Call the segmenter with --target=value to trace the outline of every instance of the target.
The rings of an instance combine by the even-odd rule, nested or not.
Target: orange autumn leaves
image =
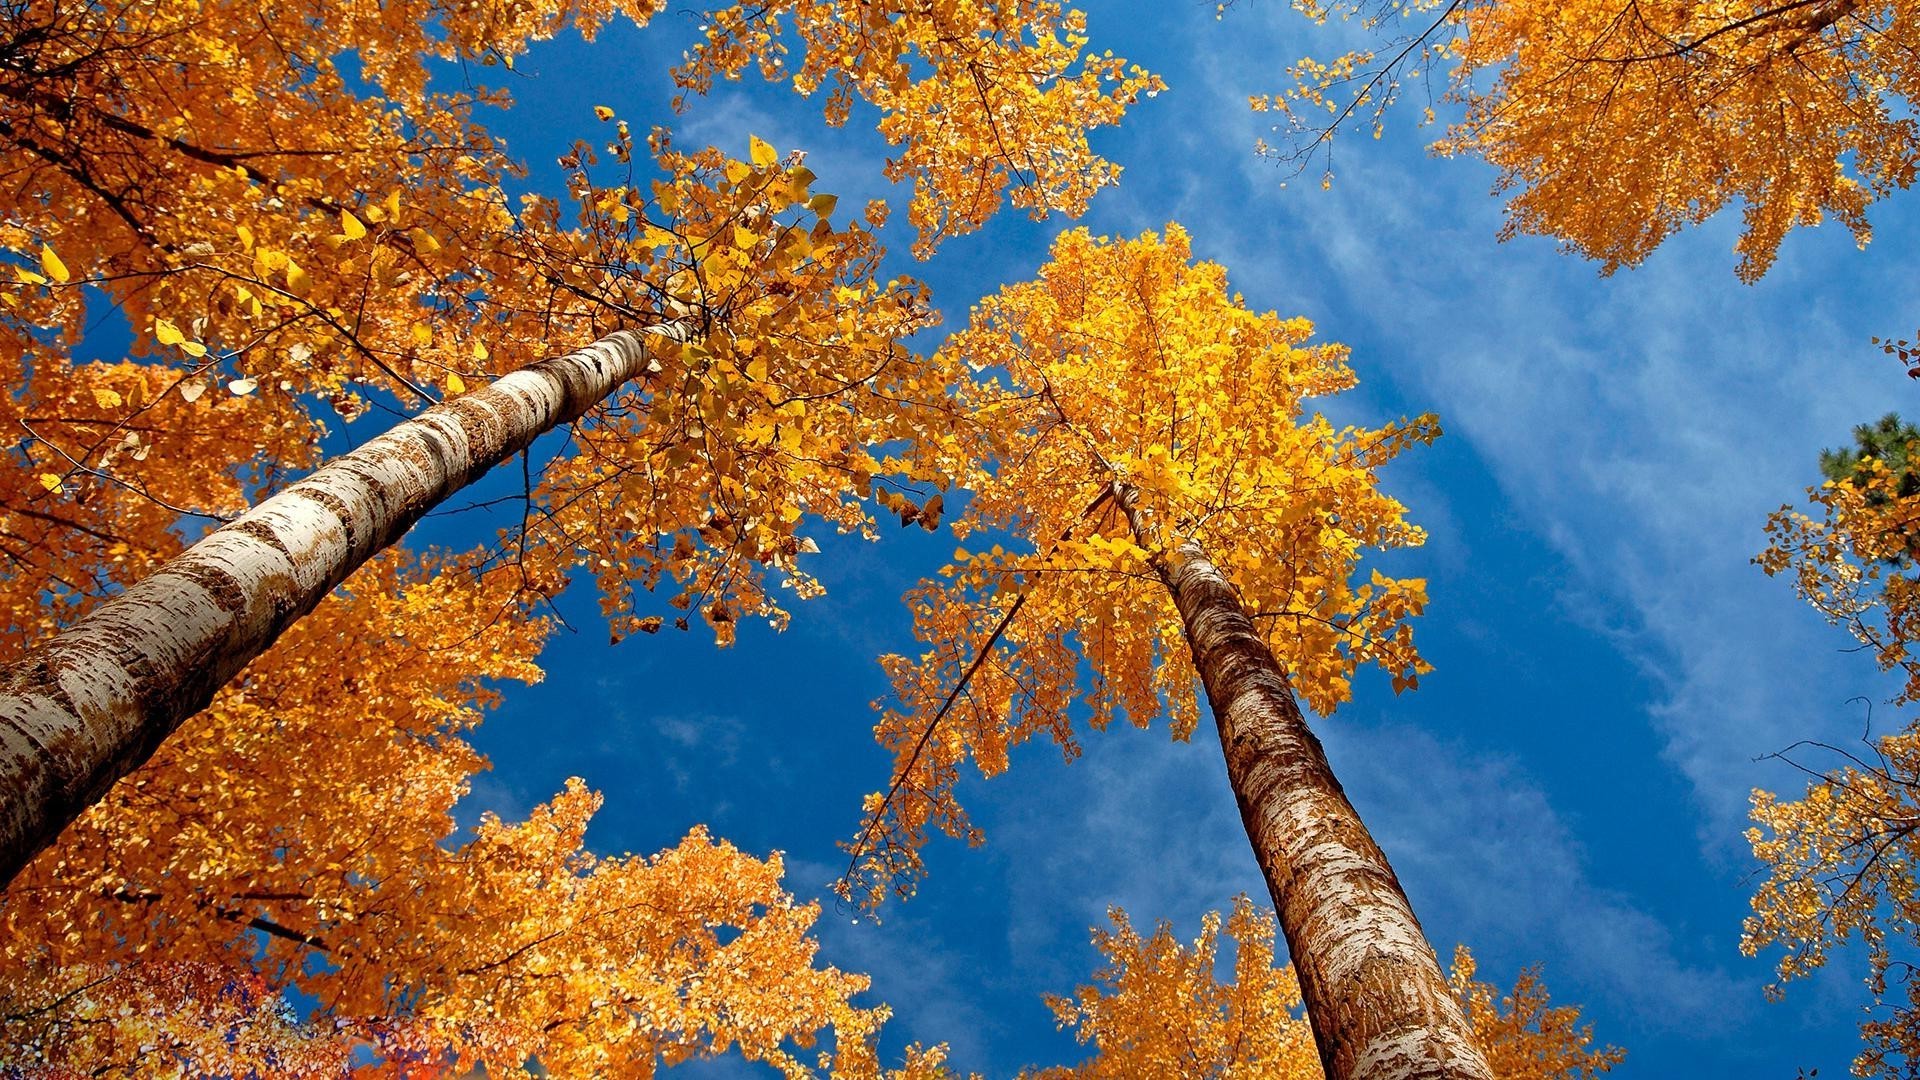
[[[866,980],[814,964],[816,906],[796,904],[779,888],[780,860],[755,860],[697,829],[679,847],[652,858],[595,858],[581,840],[599,799],[576,781],[519,825],[488,816],[469,840],[455,843],[453,809],[485,762],[463,738],[495,695],[492,680],[532,680],[545,626],[513,609],[514,583],[502,572],[481,580],[383,558],[308,618],[28,869],[8,892],[0,976],[6,1041],[48,1066],[140,1072],[132,1047],[172,1038],[182,1061],[216,1067],[192,1042],[194,1027],[154,1031],[140,1002],[178,993],[171,1009],[216,1007],[199,989],[208,979],[249,987],[257,971],[276,992],[296,988],[318,1003],[320,1028],[387,1061],[486,1062],[493,1075],[515,1075],[532,1058],[571,1074],[636,1069],[731,1047],[796,1073],[814,1032],[832,1022],[870,1031],[880,1018],[848,1004]]]
[[[1163,921],[1149,938],[1140,934],[1122,909],[1109,911],[1112,928],[1095,930],[1092,941],[1106,960],[1091,984],[1048,1000],[1060,1025],[1097,1052],[1078,1066],[1029,1070],[1022,1080],[1122,1080],[1133,1077],[1196,1076],[1284,1080],[1317,1080],[1324,1075],[1308,1023],[1297,1012],[1301,994],[1291,967],[1275,966],[1275,920],[1242,896],[1224,923],[1225,938],[1232,944],[1229,979],[1220,979],[1223,922],[1217,912],[1206,915],[1198,939],[1183,945]],[[1449,986],[1466,1014],[1474,1035],[1501,1080],[1590,1080],[1625,1058],[1619,1048],[1593,1048],[1590,1026],[1581,1026],[1577,1008],[1552,1006],[1537,971],[1524,971],[1509,994],[1476,980],[1473,959],[1463,947],[1456,952]]]
[[[682,86],[704,93],[715,77],[736,78],[749,66],[808,95],[830,86],[824,109],[829,123],[844,124],[856,97],[881,110],[880,131],[899,152],[886,163],[888,179],[915,181],[908,217],[918,232],[914,253],[924,259],[945,238],[976,231],[1004,200],[1040,219],[1052,211],[1078,218],[1095,191],[1118,182],[1119,167],[1091,151],[1086,132],[1118,122],[1128,106],[1165,88],[1160,78],[1111,55],[1087,56],[1086,14],[1051,0],[946,0],[933,4],[894,0],[862,4],[850,12],[833,0],[779,0],[735,4],[707,13],[706,39],[675,75]],[[799,65],[790,64],[787,24],[802,47]]]
[[[1815,776],[1798,799],[1756,789],[1748,840],[1767,875],[1755,890],[1741,945],[1749,956],[1776,949],[1774,996],[1826,965],[1838,949],[1857,940],[1866,950],[1866,985],[1874,1006],[1860,1026],[1865,1045],[1853,1064],[1856,1076],[1902,1076],[1920,1054],[1920,1020],[1907,958],[1920,937],[1920,899],[1916,898],[1913,868],[1920,852],[1912,824],[1920,812],[1920,729],[1912,723],[1838,751],[1839,760],[1814,767],[1820,751],[1835,749],[1816,745],[1782,752]],[[1813,514],[1782,507],[1768,521],[1769,546],[1755,561],[1770,575],[1787,577],[1798,594],[1830,622],[1845,629],[1878,664],[1901,680],[1894,706],[1920,702],[1920,658],[1913,653],[1920,621],[1920,582],[1913,577],[1914,536],[1920,517],[1920,497],[1903,493],[1902,475],[1876,456],[1866,456],[1849,475],[1811,490]]]
[[[1295,7],[1315,18],[1361,18],[1379,43],[1327,61],[1301,60],[1288,70],[1295,84],[1280,95],[1255,97],[1255,109],[1278,108],[1290,116],[1299,150],[1321,146],[1337,119],[1356,111],[1380,131],[1380,112],[1407,87],[1437,84],[1465,111],[1433,148],[1441,154],[1480,156],[1499,171],[1494,191],[1509,195],[1503,238],[1523,234],[1553,237],[1610,271],[1642,262],[1668,235],[1732,207],[1741,207],[1738,275],[1751,282],[1766,272],[1788,231],[1833,219],[1864,245],[1872,235],[1866,212],[1872,203],[1912,184],[1920,136],[1908,115],[1920,85],[1914,12],[1908,3],[1823,0],[1702,4],[1524,0],[1397,4],[1296,0]]]

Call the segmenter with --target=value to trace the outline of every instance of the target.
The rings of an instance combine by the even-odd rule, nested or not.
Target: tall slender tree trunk
[[[1230,784],[1279,917],[1327,1080],[1494,1080],[1393,870],[1353,808],[1296,703],[1285,675],[1232,587],[1195,541],[1177,540],[1155,560],[1155,570],[1172,594],[1219,730]],[[1153,551],[1157,537],[1126,484],[1113,485],[1138,541]]]
[[[691,325],[680,321],[644,331],[619,331],[575,353],[541,361],[458,398],[440,403],[260,503],[0,672],[0,888],[119,778],[143,763],[184,720],[206,706],[218,690],[375,553],[400,539],[429,510],[553,428],[573,420],[647,370],[646,336],[689,338]]]

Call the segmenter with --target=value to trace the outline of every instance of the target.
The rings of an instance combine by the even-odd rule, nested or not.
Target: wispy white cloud
[[[1664,739],[1666,756],[1694,788],[1702,816],[1696,824],[1706,847],[1734,853],[1750,787],[1791,780],[1753,760],[1806,735],[1832,735],[1857,723],[1843,699],[1885,686],[1856,661],[1836,655],[1843,641],[1750,565],[1767,511],[1801,495],[1820,447],[1841,442],[1852,424],[1879,414],[1906,389],[1898,369],[1867,346],[1867,336],[1901,324],[1897,297],[1868,295],[1847,285],[1864,274],[1905,281],[1920,264],[1891,230],[1865,255],[1831,232],[1791,237],[1779,266],[1759,287],[1740,286],[1732,276],[1733,221],[1679,235],[1644,268],[1608,278],[1537,239],[1495,245],[1500,207],[1484,194],[1488,173],[1474,162],[1421,159],[1415,131],[1394,131],[1401,146],[1346,145],[1334,190],[1275,198],[1276,173],[1246,157],[1241,181],[1268,196],[1248,204],[1198,200],[1183,207],[1204,248],[1223,253],[1239,284],[1262,303],[1296,301],[1319,316],[1325,334],[1370,345],[1356,360],[1363,374],[1440,413],[1451,438],[1465,440],[1499,482],[1517,519],[1553,546],[1572,571],[1558,586],[1565,611],[1581,612],[1664,689],[1644,718]],[[1211,63],[1205,89],[1224,105],[1246,91],[1247,57],[1223,53]],[[1216,112],[1217,140],[1251,142],[1258,124],[1243,108]],[[1415,506],[1416,517],[1447,498],[1430,480],[1421,493],[1442,500]]]

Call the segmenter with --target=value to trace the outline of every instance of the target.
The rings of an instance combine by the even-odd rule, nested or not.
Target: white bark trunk
[[[575,353],[542,361],[457,398],[440,403],[265,500],[0,672],[0,888],[120,777],[139,766],[180,723],[207,705],[215,692],[373,554],[398,540],[429,510],[549,430],[578,417],[646,370],[645,334],[686,339],[689,324],[676,323],[639,332],[619,331]]]
[[[1184,539],[1156,559],[1155,568],[1173,595],[1219,731],[1232,790],[1276,908],[1328,1080],[1494,1080],[1394,872],[1353,808],[1293,698],[1287,678],[1241,604],[1240,597],[1196,542]],[[1154,549],[1158,538],[1127,485],[1115,484],[1115,492],[1141,545]]]

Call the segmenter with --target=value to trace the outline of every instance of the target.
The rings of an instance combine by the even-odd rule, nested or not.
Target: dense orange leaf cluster
[[[1639,264],[1672,233],[1738,204],[1745,223],[1738,273],[1749,282],[1766,273],[1788,231],[1835,218],[1863,245],[1872,237],[1866,214],[1871,203],[1913,183],[1920,138],[1909,113],[1920,87],[1914,8],[1909,3],[1850,0],[1746,0],[1734,3],[1626,3],[1619,0],[1484,0],[1380,5],[1369,2],[1297,0],[1295,6],[1319,18],[1360,16],[1384,43],[1327,61],[1306,60],[1290,68],[1295,87],[1278,96],[1254,98],[1255,109],[1280,108],[1292,114],[1301,149],[1323,145],[1331,127],[1358,110],[1374,122],[1404,87],[1437,77],[1465,113],[1434,146],[1440,154],[1481,156],[1500,171],[1495,191],[1511,193],[1503,238],[1525,233],[1554,237],[1611,270]],[[1392,28],[1408,19],[1425,30],[1403,36]]]
[[[514,610],[515,582],[499,572],[482,581],[384,558],[304,621],[15,881],[0,912],[0,1038],[46,1064],[93,1071],[160,1037],[120,1006],[176,993],[190,1003],[199,984],[166,978],[167,971],[247,983],[259,971],[277,992],[295,987],[320,1009],[303,1027],[418,1062],[485,1062],[493,1075],[514,1075],[530,1059],[569,1076],[649,1070],[655,1063],[729,1048],[804,1074],[798,1052],[828,1023],[871,1032],[879,1019],[848,1004],[866,980],[814,965],[816,906],[797,904],[779,888],[780,859],[755,860],[697,830],[678,847],[649,859],[593,857],[581,840],[599,799],[577,781],[518,825],[489,817],[468,840],[456,838],[452,808],[485,762],[462,737],[495,695],[490,680],[530,680],[545,627]],[[218,1072],[186,1026],[177,1035],[181,1057]]]
[[[1040,219],[1055,211],[1077,218],[1095,191],[1118,182],[1120,168],[1089,149],[1086,131],[1118,122],[1127,107],[1165,88],[1161,79],[1112,55],[1082,56],[1088,42],[1085,14],[1053,0],[882,0],[849,6],[834,0],[754,0],[708,13],[707,38],[676,75],[682,86],[704,93],[715,77],[736,78],[750,65],[772,80],[788,80],[804,95],[832,86],[824,107],[829,123],[844,124],[856,96],[881,109],[880,131],[899,152],[886,166],[888,178],[916,182],[908,217],[919,232],[914,251],[924,259],[944,238],[976,231],[1005,199]],[[789,20],[804,49],[798,68],[788,64],[784,22]]]

